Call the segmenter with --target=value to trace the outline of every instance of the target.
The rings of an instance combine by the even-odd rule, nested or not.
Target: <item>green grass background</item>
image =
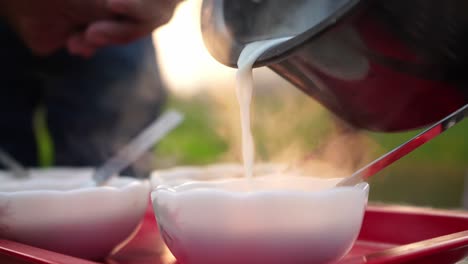
[[[370,199],[374,201],[446,208],[461,208],[465,178],[468,174],[468,121],[464,121],[373,177],[371,181]],[[186,118],[184,122],[155,148],[155,159],[159,169],[179,165],[200,165],[226,161],[240,161],[239,138],[233,139],[239,132],[233,124],[238,123],[237,109],[229,109],[227,102],[236,107],[235,97],[228,93],[220,103],[219,98],[208,93],[202,93],[191,97],[182,97],[172,96],[166,108],[174,108],[184,113]],[[266,95],[260,92],[254,96],[253,115],[253,127],[258,161],[269,161],[290,144],[301,147],[303,152],[311,151],[319,145],[331,131],[331,115],[311,99],[292,89],[282,90],[268,91]],[[370,150],[371,156],[375,158],[409,139],[420,131],[386,134],[382,133],[365,132],[365,136],[376,144],[377,148]],[[36,123],[40,153],[40,159],[43,166],[53,165],[53,146],[44,124],[44,113],[39,111],[36,119]]]

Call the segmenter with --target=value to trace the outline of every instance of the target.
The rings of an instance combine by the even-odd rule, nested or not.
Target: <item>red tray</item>
[[[446,264],[455,263],[468,256],[468,213],[464,212],[447,211],[397,206],[382,206],[372,205],[367,208],[362,229],[358,239],[351,251],[339,264],[352,264],[369,263],[374,264],[397,263]],[[139,231],[136,235],[126,246],[119,250],[102,263],[117,264],[175,264],[174,259],[163,245],[159,237],[154,217],[151,208],[149,207]],[[94,264],[99,263],[57,253],[6,240],[0,240],[0,263],[21,264],[25,263],[56,264],[72,263],[77,264]]]

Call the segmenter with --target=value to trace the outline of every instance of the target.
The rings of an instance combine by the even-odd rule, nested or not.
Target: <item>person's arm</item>
[[[85,30],[70,37],[67,44],[68,49],[73,53],[78,54],[90,54],[100,47],[116,44],[123,44],[128,43],[146,35],[151,34],[153,30],[169,21],[173,13],[176,6],[182,0],[107,0],[107,6],[114,15],[113,19],[102,19],[89,24]]]
[[[0,10],[1,19],[10,25],[10,26],[20,37],[33,53],[40,55],[47,55],[65,46],[67,40],[74,32],[82,30],[90,23],[99,19],[108,18],[112,16],[108,8],[106,0],[0,0]]]

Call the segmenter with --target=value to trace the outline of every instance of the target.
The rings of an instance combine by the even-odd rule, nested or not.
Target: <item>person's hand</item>
[[[156,28],[168,22],[172,16],[176,5],[182,0],[106,0],[108,9],[115,15],[111,18],[98,20],[89,24],[83,31],[73,35],[68,39],[67,47],[70,52],[75,54],[88,55],[101,47],[116,44],[123,44],[128,43],[149,34]]]
[[[13,28],[31,50],[36,54],[43,55],[47,55],[55,51],[60,48],[64,47],[70,36],[85,29],[88,24],[99,19],[100,20],[111,17],[111,13],[108,8],[108,3],[104,0],[6,0],[0,2],[1,17]]]

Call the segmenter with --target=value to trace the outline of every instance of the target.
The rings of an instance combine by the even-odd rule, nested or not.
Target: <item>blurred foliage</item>
[[[468,177],[468,143],[466,139],[468,134],[468,122],[465,120],[436,138],[422,146],[399,161],[375,176],[371,183],[371,200],[386,201],[398,203],[406,203],[424,206],[430,206],[450,208],[461,206],[464,192],[468,192],[465,181]],[[421,131],[414,131],[405,133],[387,134],[368,133],[382,146],[382,151],[388,151],[411,138]]]
[[[184,114],[185,118],[183,123],[160,142],[155,149],[155,156],[157,167],[169,167],[179,164],[192,165],[209,164],[217,161],[220,155],[226,151],[228,147],[225,141],[223,141],[213,128],[216,121],[212,112],[216,111],[213,104],[210,104],[206,96],[201,95],[191,98],[181,98],[171,97],[167,107],[176,109]]]
[[[36,139],[38,152],[39,164],[43,167],[53,166],[54,157],[53,144],[49,132],[47,128],[46,119],[45,115],[46,115],[44,108],[40,107],[35,113],[33,119]]]
[[[370,200],[375,201],[447,208],[460,207],[464,189],[465,175],[468,175],[468,142],[465,138],[468,134],[468,121],[459,124],[376,175],[371,181]],[[253,108],[253,131],[256,143],[257,161],[271,161],[280,156],[282,160],[289,157],[290,161],[311,152],[332,134],[332,116],[319,105],[309,98],[295,92],[268,91],[267,97],[263,93],[255,94]],[[238,122],[238,109],[230,110],[213,95],[208,93],[192,98],[172,98],[170,106],[185,112],[187,116],[186,123],[164,140],[157,148],[157,158],[175,156],[171,165],[190,164],[204,164],[223,161],[240,161],[240,139],[232,139],[240,134],[238,128],[226,124]],[[373,148],[369,150],[372,160],[408,140],[421,130],[398,133],[386,133],[364,132],[365,136],[373,143]],[[230,127],[230,134],[223,133],[221,127]],[[223,113],[231,110],[231,117],[227,118]],[[288,149],[294,149],[294,155],[289,152],[280,153]],[[235,97],[225,96],[231,100],[236,104]]]
[[[468,121],[464,121],[376,175],[371,180],[370,200],[376,201],[448,208],[460,207],[465,187],[465,177],[468,177]],[[265,83],[255,90],[252,112],[252,125],[256,148],[256,161],[279,161],[294,162],[322,148],[324,142],[336,139],[334,117],[320,105],[297,90],[275,80],[274,84]],[[158,169],[181,165],[199,165],[220,162],[241,162],[239,110],[233,87],[230,88],[213,92],[206,91],[190,97],[172,96],[167,107],[177,109],[185,114],[185,121],[158,144],[155,149],[155,159]],[[400,133],[385,133],[361,132],[357,141],[353,143],[348,142],[348,137],[337,141],[329,146],[332,154],[353,155],[345,151],[345,145],[353,151],[365,152],[367,156],[359,162],[359,166],[381,155],[406,141],[421,131],[411,131]],[[39,112],[36,120],[41,161],[43,165],[50,165],[53,158],[52,145],[45,126],[43,112]],[[343,161],[339,159],[334,161],[338,164]]]

